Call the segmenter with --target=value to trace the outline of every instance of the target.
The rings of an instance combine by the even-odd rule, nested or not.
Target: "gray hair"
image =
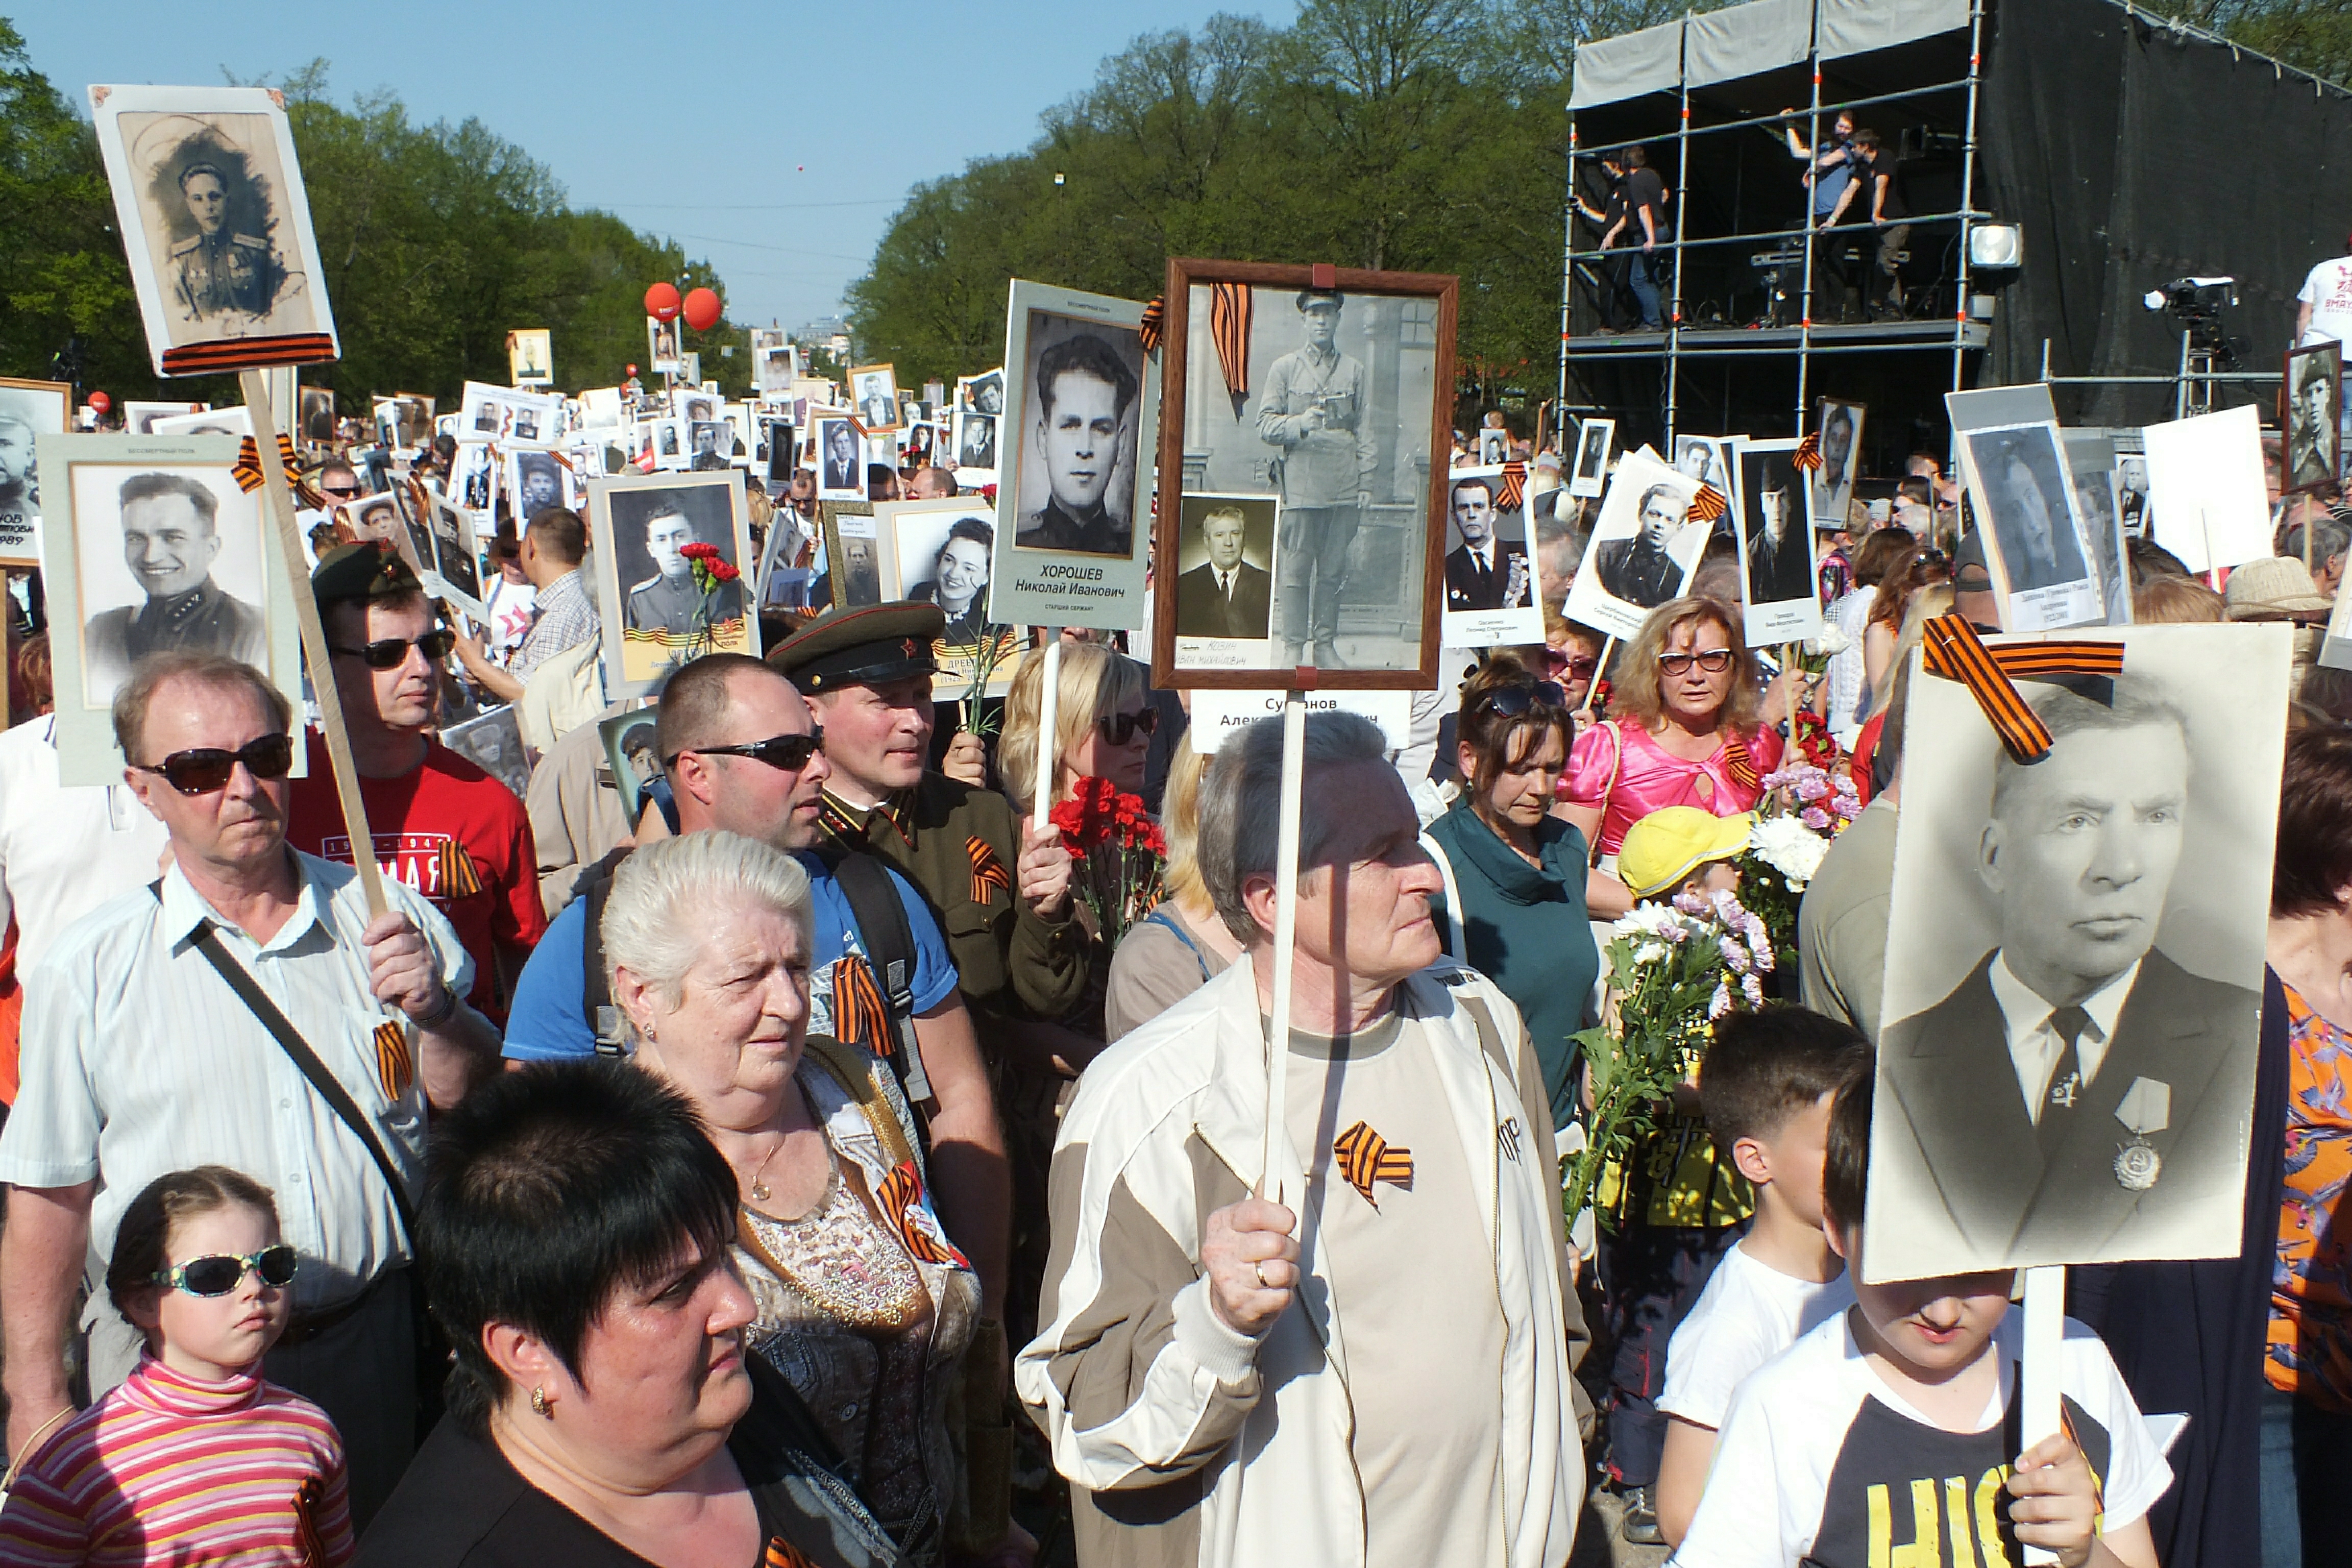
[[[158,691],[180,682],[217,690],[246,691],[270,720],[278,733],[292,732],[292,706],[285,695],[260,670],[221,654],[192,650],[169,650],[146,656],[133,665],[128,679],[116,693],[110,711],[114,734],[127,763],[142,767],[144,725]]]
[[[648,984],[666,1006],[676,1007],[682,999],[684,980],[723,914],[745,904],[782,912],[794,923],[805,950],[813,946],[814,921],[808,872],[788,853],[742,835],[713,828],[661,839],[631,851],[616,871],[603,915],[601,930],[609,980],[623,966]]]
[[[1259,942],[1265,934],[1245,906],[1242,892],[1250,877],[1274,875],[1278,854],[1283,739],[1281,720],[1269,716],[1233,733],[1218,751],[1200,795],[1198,851],[1202,876],[1218,914],[1231,934],[1246,946]],[[1387,759],[1386,740],[1378,726],[1360,714],[1318,710],[1306,718],[1299,863],[1302,869],[1318,866],[1334,833],[1356,804],[1318,795],[1313,782],[1318,773],[1360,763]]]

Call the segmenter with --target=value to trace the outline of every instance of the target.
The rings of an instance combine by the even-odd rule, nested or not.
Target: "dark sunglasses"
[[[1696,654],[1685,652],[1660,654],[1655,660],[1660,672],[1669,677],[1679,677],[1687,673],[1695,662],[1706,673],[1720,673],[1730,668],[1734,656],[1730,648],[1708,650]]]
[[[289,734],[278,733],[257,738],[237,751],[205,748],[173,752],[153,765],[133,764],[138,770],[159,774],[177,792],[184,795],[204,795],[225,788],[240,763],[258,780],[282,780],[290,770],[294,745]]]
[[[1598,656],[1589,655],[1567,656],[1552,652],[1547,655],[1547,664],[1554,671],[1564,670],[1576,679],[1588,679],[1598,671],[1600,661]]]
[[[388,638],[373,641],[362,647],[331,646],[331,653],[362,658],[373,669],[388,670],[399,668],[405,662],[411,646],[422,653],[428,663],[436,662],[449,654],[456,643],[456,633],[446,628],[439,628],[415,639]]]
[[[248,1268],[256,1273],[266,1287],[281,1289],[290,1284],[298,1271],[298,1254],[291,1245],[278,1244],[248,1255],[213,1255],[197,1258],[151,1275],[151,1280],[194,1296],[210,1298],[224,1296],[237,1288]]]
[[[688,750],[700,755],[744,756],[789,773],[803,770],[822,747],[824,731],[820,725],[806,735],[781,735],[753,743],[688,748],[665,759],[664,769],[671,768]]]
[[[1155,732],[1159,718],[1157,709],[1148,708],[1139,712],[1107,715],[1097,720],[1097,726],[1106,742],[1114,746],[1127,745],[1138,732],[1149,736]]]
[[[1538,706],[1564,709],[1569,705],[1564,689],[1556,681],[1516,683],[1490,691],[1480,698],[1477,706],[1481,711],[1492,712],[1507,718],[1516,718],[1528,713]]]
[[[320,494],[340,499],[353,499],[362,493],[356,485],[351,486],[320,486]]]

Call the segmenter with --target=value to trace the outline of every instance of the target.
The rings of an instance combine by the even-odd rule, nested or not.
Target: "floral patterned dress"
[[[2291,985],[2287,987],[2290,1072],[2284,1174],[2264,1371],[2272,1385],[2325,1410],[2352,1413],[2352,1226],[2339,1221],[2336,1211],[2352,1174],[2352,1037],[2313,1010]]]

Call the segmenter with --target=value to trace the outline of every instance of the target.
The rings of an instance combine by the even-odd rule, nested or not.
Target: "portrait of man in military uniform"
[[[230,313],[256,319],[268,316],[287,273],[267,237],[233,230],[229,226],[229,176],[220,165],[208,160],[187,163],[177,176],[180,197],[197,232],[171,250],[173,299],[190,322],[208,322]]]
[[[1132,488],[1139,436],[1135,416],[1140,385],[1141,348],[1132,333],[1118,346],[1097,328],[1055,338],[1032,325],[1032,341],[1042,344],[1023,390],[1024,400],[1034,407],[1017,461],[1016,483],[1024,500],[1042,490],[1040,503],[1023,513],[1014,541],[1016,547],[1125,558],[1132,557],[1134,543]],[[1034,464],[1043,479],[1031,476]]]
[[[653,574],[630,584],[626,597],[627,626],[640,631],[667,632],[683,637],[693,632],[705,607],[705,595],[696,587],[685,546],[699,542],[717,544],[724,554],[732,554],[731,545],[717,540],[698,541],[698,531],[681,498],[671,494],[656,500],[642,521],[644,551],[654,569]],[[730,619],[741,614],[740,584],[722,584],[712,596],[710,620]]]
[[[184,472],[136,472],[120,484],[110,516],[77,516],[75,535],[82,562],[94,563],[108,548],[119,549],[141,602],[97,610],[82,626],[85,699],[92,705],[109,704],[138,658],[169,650],[220,653],[266,670],[269,662],[265,618],[258,606],[259,583],[237,584],[252,600],[227,592],[212,575],[226,543],[218,530],[220,496],[203,480]],[[100,596],[101,575],[86,563],[80,573],[85,605]],[[257,547],[251,560],[257,579],[259,562]]]
[[[1339,290],[1307,289],[1294,300],[1306,342],[1271,363],[1256,417],[1257,435],[1279,455],[1279,484],[1283,503],[1276,608],[1283,667],[1310,662],[1321,668],[1341,666],[1337,646],[1340,603],[1347,583],[1349,551],[1370,500],[1378,450],[1366,418],[1367,372],[1362,362],[1338,347],[1337,337],[1346,300]]]

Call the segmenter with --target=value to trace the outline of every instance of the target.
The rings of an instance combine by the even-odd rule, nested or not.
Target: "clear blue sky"
[[[1017,151],[1037,135],[1041,111],[1091,86],[1099,61],[1141,33],[1197,26],[1220,9],[1290,19],[1289,0],[1153,0],[1148,6],[1003,0],[990,5],[610,3],[505,5],[425,0],[384,5],[250,0],[226,5],[197,0],[0,0],[28,45],[32,64],[79,106],[90,82],[207,84],[283,75],[319,57],[330,61],[330,93],[340,104],[381,87],[400,97],[417,123],[477,118],[551,168],[575,206],[610,209],[641,230],[668,236],[719,268],[734,321],[790,328],[838,309],[843,289],[863,270],[889,217],[916,183],[960,171],[970,158]]]

